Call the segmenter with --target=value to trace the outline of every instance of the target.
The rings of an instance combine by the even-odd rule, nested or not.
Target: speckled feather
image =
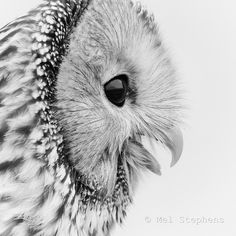
[[[122,223],[128,206],[131,202],[140,169],[147,169],[159,173],[159,165],[141,143],[141,133],[156,138],[163,142],[166,136],[164,131],[179,123],[180,98],[174,71],[161,42],[155,20],[139,5],[128,1],[108,0],[103,1],[97,0],[55,0],[46,1],[27,15],[10,23],[0,30],[0,236],[39,235],[47,236],[56,235],[81,236],[94,235],[108,235],[114,223]],[[121,72],[129,74],[132,79],[133,89],[130,93],[130,100],[124,109],[119,110],[107,102],[101,91],[104,81]],[[146,75],[149,79],[140,78]]]

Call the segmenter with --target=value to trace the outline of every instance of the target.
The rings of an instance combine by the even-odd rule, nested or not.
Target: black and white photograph
[[[236,2],[232,0],[95,0],[1,0],[0,17],[0,236],[192,236],[236,236],[236,150],[235,146],[236,122],[236,14]]]

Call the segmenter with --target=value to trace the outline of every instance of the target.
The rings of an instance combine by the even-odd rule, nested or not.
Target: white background
[[[236,97],[235,93],[236,85],[236,0],[143,0],[144,4],[154,13],[159,24],[164,39],[174,60],[180,76],[185,86],[188,110],[184,130],[185,147],[181,160],[174,168],[169,169],[170,155],[162,150],[159,159],[163,167],[163,175],[159,177],[146,173],[143,177],[135,198],[135,203],[130,209],[127,220],[121,229],[117,228],[113,235],[118,236],[159,236],[174,236],[178,235],[185,236],[236,236],[236,230],[236,140],[235,136],[236,130],[236,114],[235,105]],[[0,26],[25,13],[41,0],[1,0],[0,17]],[[223,223],[206,223],[198,225],[191,223],[180,223],[179,217],[195,218],[199,217],[223,219]],[[172,222],[162,223],[156,219],[162,217],[172,217]]]

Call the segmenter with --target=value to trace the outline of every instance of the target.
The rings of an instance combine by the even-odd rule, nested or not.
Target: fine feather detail
[[[132,201],[132,197],[140,170],[145,169],[158,173],[159,166],[152,155],[142,146],[140,136],[144,134],[153,136],[163,142],[165,131],[179,122],[180,96],[174,72],[170,61],[162,45],[154,18],[138,4],[129,1],[107,0],[61,0],[46,1],[27,15],[9,24],[0,30],[0,203],[0,235],[73,235],[108,235],[114,223],[122,223],[128,206]],[[110,105],[103,94],[102,85],[118,73],[128,73],[132,89],[129,100],[121,110]]]

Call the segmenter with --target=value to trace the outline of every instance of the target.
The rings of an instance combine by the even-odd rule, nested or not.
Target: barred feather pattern
[[[50,105],[53,99],[53,89],[61,60],[66,51],[68,35],[87,5],[86,1],[50,1],[43,4],[27,15],[9,24],[1,30],[0,49],[0,59],[1,63],[0,74],[0,155],[0,235],[75,235],[92,235],[100,224],[100,229],[106,234],[112,220],[107,211],[98,210],[103,222],[96,222],[96,216],[88,209],[85,216],[87,206],[86,201],[87,195],[91,194],[90,189],[75,183],[73,174],[65,164],[59,162],[59,158],[63,158],[63,138],[60,132],[57,122],[53,117]],[[103,235],[101,231],[97,235]]]
[[[118,157],[115,188],[112,195],[104,198],[100,193],[101,187],[98,182],[89,180],[73,168],[67,155],[63,131],[55,115],[55,97],[57,78],[63,58],[68,52],[71,34],[90,4],[90,0],[45,0],[43,4],[25,16],[17,19],[0,30],[0,236],[11,236],[41,235],[45,236],[59,235],[83,236],[108,235],[114,223],[122,223],[125,216],[127,207],[132,201],[133,187],[137,180],[137,170],[144,168],[152,170],[152,157],[141,144],[140,136],[136,134],[128,141],[124,143]],[[152,16],[138,4],[130,3],[139,16],[143,20],[150,31],[157,31],[156,25]],[[103,154],[107,157],[111,154],[108,152]],[[123,158],[127,156],[131,158]]]

